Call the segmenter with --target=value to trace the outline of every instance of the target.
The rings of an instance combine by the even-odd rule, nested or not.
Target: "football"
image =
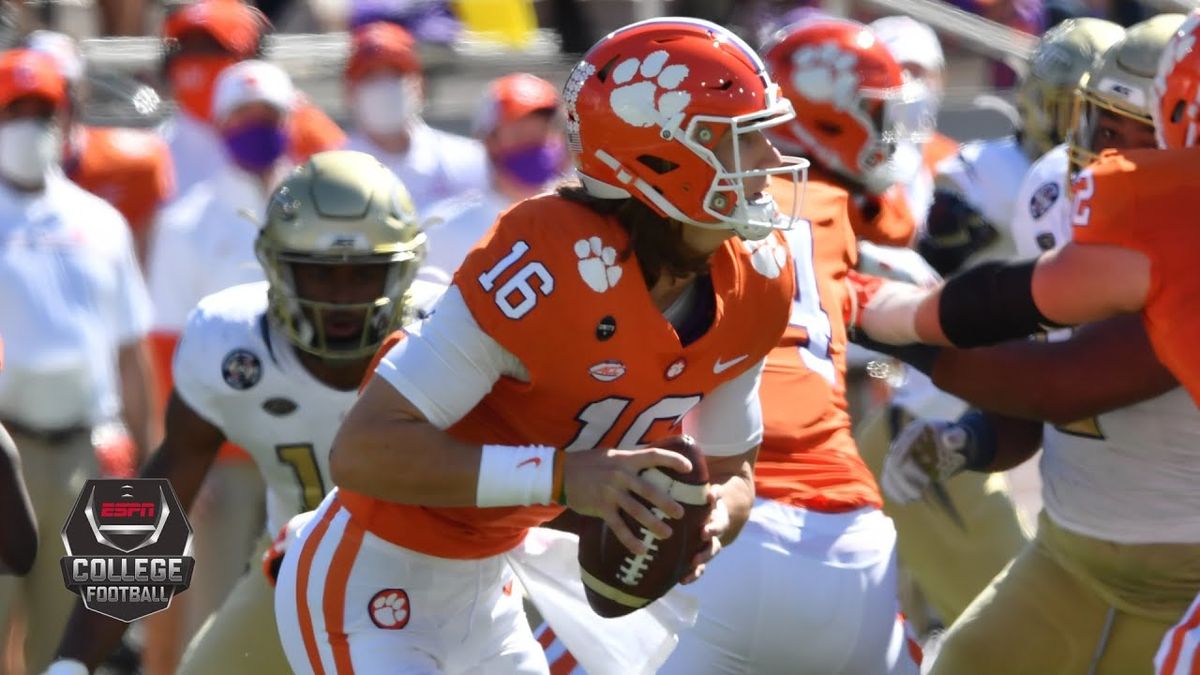
[[[681,475],[673,471],[654,468],[643,471],[642,477],[660,486],[685,508],[681,519],[664,519],[673,531],[668,539],[658,539],[627,514],[621,514],[628,526],[648,544],[649,553],[637,556],[627,549],[600,518],[584,517],[579,530],[580,541],[578,557],[582,579],[590,606],[601,617],[612,618],[628,614],[663,596],[690,571],[690,561],[701,548],[701,535],[710,511],[707,496],[709,476],[702,451],[689,436],[673,436],[655,443],[655,447],[672,450],[688,457],[693,467],[690,473]]]

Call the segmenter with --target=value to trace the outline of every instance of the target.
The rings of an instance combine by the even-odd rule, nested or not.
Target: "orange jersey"
[[[324,151],[338,149],[345,145],[347,138],[343,130],[319,108],[307,101],[303,101],[292,111],[290,135],[291,142],[288,152],[289,157],[298,164],[305,162],[311,155]]]
[[[932,176],[937,174],[936,167],[944,160],[956,154],[960,144],[952,138],[935,131],[923,146],[922,151],[922,163],[925,170]]]
[[[776,235],[755,244],[732,239],[715,252],[710,263],[715,309],[710,327],[699,338],[685,346],[649,294],[634,256],[621,257],[628,244],[627,232],[614,220],[556,196],[544,196],[524,201],[505,213],[461,265],[454,280],[478,326],[518,359],[528,372],[528,383],[503,376],[474,408],[447,431],[464,442],[512,445],[533,444],[578,449],[644,446],[675,432],[684,415],[712,390],[755,366],[777,344],[786,324],[794,287],[786,248]],[[552,519],[561,507],[434,508],[388,503],[340,488],[338,498],[362,525],[386,540],[429,555],[461,559],[489,557],[518,546],[528,528]]]
[[[797,278],[789,322],[783,338],[770,355],[764,373],[761,394],[764,418],[764,437],[755,469],[757,495],[817,511],[840,512],[867,506],[883,506],[876,481],[858,453],[852,434],[845,387],[847,337],[846,322],[850,301],[846,277],[857,261],[857,246],[848,216],[849,193],[834,183],[809,178],[801,213],[809,222],[787,233]],[[780,201],[788,199],[792,191],[785,180],[777,180],[772,191]]]
[[[851,195],[847,204],[850,225],[857,236],[880,245],[907,246],[912,239],[916,230],[916,224],[901,186],[894,185],[877,198],[869,200],[862,196]],[[842,181],[833,174],[813,166],[808,173],[808,185],[822,185],[845,191],[842,187]]]
[[[125,218],[136,234],[148,226],[160,206],[171,197],[174,189],[174,174],[168,147],[160,137],[149,131],[121,128],[80,127],[79,132],[71,138],[75,155],[66,162],[65,170],[71,180],[114,206]]]
[[[1072,218],[1074,240],[1082,244],[1111,244],[1145,253],[1151,262],[1151,284],[1142,315],[1149,336],[1160,361],[1167,366],[1200,406],[1200,317],[1195,308],[1200,295],[1200,272],[1197,268],[1197,255],[1200,251],[1200,227],[1196,222],[1197,191],[1200,187],[1200,148],[1176,150],[1107,151],[1075,180]]]

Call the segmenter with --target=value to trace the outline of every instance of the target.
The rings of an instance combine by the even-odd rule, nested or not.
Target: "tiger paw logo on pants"
[[[372,598],[369,604],[369,613],[372,621],[376,627],[387,630],[396,630],[403,629],[408,623],[410,616],[410,607],[408,595],[403,589],[384,589],[376,593]]]
[[[167,608],[174,595],[188,588],[194,564],[190,552],[192,529],[170,483],[165,479],[106,479],[87,481],[61,532],[68,555],[60,559],[66,587],[78,595],[88,609],[125,622],[131,622]]]

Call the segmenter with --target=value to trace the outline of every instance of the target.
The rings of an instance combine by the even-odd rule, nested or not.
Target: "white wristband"
[[[860,325],[869,337],[881,343],[897,345],[902,345],[922,342],[916,330],[917,310],[929,291],[905,283],[893,282],[885,282],[862,309]]]
[[[70,659],[61,659],[52,663],[42,675],[89,675],[89,671],[86,665],[78,660]]]
[[[476,503],[478,507],[523,506],[555,503],[553,492],[555,448],[547,446],[518,446],[484,445],[482,449],[477,487]]]

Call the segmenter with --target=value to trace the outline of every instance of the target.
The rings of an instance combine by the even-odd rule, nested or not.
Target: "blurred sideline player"
[[[575,68],[564,90],[570,143],[584,184],[522,202],[502,216],[486,241],[472,251],[434,313],[391,348],[340,429],[329,464],[337,485],[284,559],[276,595],[276,613],[286,651],[295,671],[546,673],[546,658],[531,634],[519,601],[503,592],[511,572],[504,555],[520,545],[528,529],[562,512],[562,505],[602,519],[623,545],[638,554],[649,550],[620,516],[623,511],[661,538],[669,530],[632,492],[668,514],[680,514],[680,505],[638,473],[654,465],[687,470],[686,459],[650,446],[682,424],[707,454],[713,510],[687,580],[693,579],[746,522],[753,498],[752,460],[762,434],[757,391],[763,360],[783,332],[793,289],[787,252],[772,231],[793,225],[764,190],[772,174],[800,175],[802,161],[782,158],[761,131],[790,120],[793,111],[750,48],[726,29],[700,20],[668,18],[632,24],[602,39]],[[708,95],[707,84],[722,81],[751,95]]]
[[[162,132],[169,145],[175,170],[178,194],[183,195],[195,184],[213,175],[227,160],[213,149],[221,146],[221,140],[213,123],[213,98],[217,79],[224,69],[240,61],[264,58],[266,37],[272,29],[269,21],[256,9],[238,0],[198,0],[169,12],[162,27],[163,49],[163,71],[179,110],[164,126]],[[318,107],[300,99],[290,123],[288,153],[293,162],[301,162],[313,153],[343,146],[346,135]]]
[[[152,222],[157,212],[174,194],[173,166],[167,145],[156,133],[139,129],[89,126],[82,123],[81,113],[88,96],[85,59],[77,43],[66,34],[40,30],[32,33],[24,40],[28,48],[48,53],[57,60],[70,88],[70,129],[66,138],[63,167],[68,177],[85,189],[103,198],[120,211],[129,224],[133,234],[138,256],[144,267]]]
[[[1034,153],[1064,139],[1069,129],[1072,97],[1079,78],[1124,31],[1105,21],[1086,19],[1066,22],[1041,38],[1032,57],[1033,65],[1021,83],[1019,91],[1024,123],[1016,136],[964,144],[956,156],[940,164],[934,201],[917,248],[933,265],[946,273],[997,257],[1011,257],[1012,198]],[[968,473],[947,481],[944,487],[950,501],[968,525],[966,530],[930,499],[901,505],[885,499],[886,511],[895,520],[899,534],[899,558],[941,620],[949,625],[1028,542],[1027,528],[1012,499],[1006,477],[998,473]],[[859,449],[878,477],[881,473],[888,446],[910,417],[956,418],[968,409],[964,402],[936,389],[922,372],[905,368],[902,384],[894,390],[891,408],[863,423],[858,433]]]
[[[441,202],[432,207],[426,218],[430,249],[422,275],[446,284],[468,253],[484,236],[501,213],[516,203],[544,191],[571,168],[563,126],[564,116],[557,89],[547,81],[527,73],[517,73],[493,80],[475,122],[475,134],[485,144],[488,160],[488,187]]]
[[[441,288],[413,280],[426,243],[403,185],[375,159],[358,152],[336,151],[316,154],[275,190],[255,248],[269,281],[231,287],[204,299],[191,315],[175,359],[175,387],[167,415],[167,437],[142,475],[169,478],[185,507],[191,504],[222,442],[232,440],[251,453],[268,486],[268,532],[275,533],[294,515],[315,508],[331,485],[327,467],[329,446],[341,419],[352,404],[371,357],[391,328],[411,318],[419,303],[426,306]],[[178,673],[279,673],[288,671],[274,622],[272,588],[254,559],[232,594],[192,640]],[[120,637],[126,626],[79,607],[64,637],[52,673],[86,672],[95,668]],[[336,244],[343,239],[355,240],[349,249]]]
[[[356,123],[345,147],[373,155],[391,169],[408,187],[417,209],[424,215],[427,208],[435,202],[456,197],[470,191],[486,189],[488,184],[487,163],[483,146],[477,141],[429,127],[422,118],[425,92],[417,43],[405,29],[391,22],[379,21],[365,24],[352,33],[350,53],[345,70],[346,101]]]
[[[889,497],[901,502],[917,498],[932,478],[922,464],[940,467],[932,476],[941,480],[966,467],[991,469],[1014,465],[1031,457],[1044,442],[1041,464],[1045,507],[1035,539],[966,611],[947,633],[933,672],[1085,672],[1120,673],[1146,672],[1163,634],[1200,588],[1200,455],[1200,413],[1170,373],[1157,361],[1142,328],[1133,316],[1088,326],[1064,344],[1012,343],[988,349],[940,353],[934,361],[935,382],[979,406],[1001,413],[1072,423],[1056,427],[1038,422],[973,413],[960,424],[921,419],[904,430],[894,444],[882,482]],[[1089,73],[1082,100],[1096,100],[1096,90],[1107,91],[1123,105],[1107,104],[1109,119],[1097,119],[1093,108],[1080,122],[1104,134],[1074,152],[1102,151],[1119,138],[1137,139],[1153,126],[1145,122],[1157,60],[1183,15],[1162,15],[1132,27]],[[1016,229],[1018,250],[1041,252],[1034,230]],[[1024,650],[1019,647],[1041,640],[1054,641],[1055,650]],[[1088,386],[1077,386],[1083,372]]]

